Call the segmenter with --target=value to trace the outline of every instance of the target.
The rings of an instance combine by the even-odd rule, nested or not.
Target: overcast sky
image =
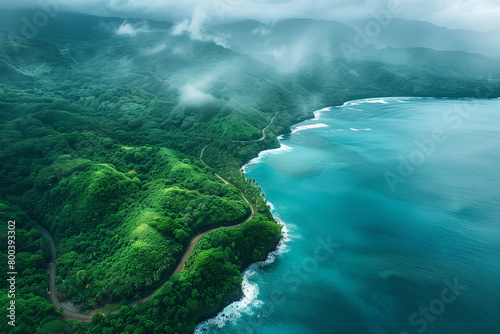
[[[467,29],[485,31],[500,29],[500,0],[14,0],[1,0],[0,7],[13,6],[24,6],[28,5],[39,8],[46,4],[58,4],[63,11],[76,11],[103,16],[135,17],[178,22],[185,18],[190,18],[194,15],[205,23],[218,23],[250,18],[262,21],[271,22],[286,18],[310,18],[340,21],[346,23],[350,21],[369,17],[374,11],[379,12],[387,9],[390,3],[399,1],[400,5],[398,17],[426,21],[453,29]]]

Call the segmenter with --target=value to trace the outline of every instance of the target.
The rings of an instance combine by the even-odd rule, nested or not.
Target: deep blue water
[[[228,307],[219,317],[197,328],[197,332],[284,334],[312,333],[365,334],[394,333],[486,334],[500,333],[500,100],[461,100],[398,98],[387,98],[355,101],[317,113],[317,117],[296,126],[294,132],[281,140],[282,149],[265,152],[245,168],[247,177],[255,178],[274,207],[273,213],[286,224],[286,237],[277,254],[265,265],[260,264],[249,269],[245,277],[245,299]]]

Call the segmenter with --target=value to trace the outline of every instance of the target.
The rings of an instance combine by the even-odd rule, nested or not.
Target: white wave
[[[346,102],[341,106],[338,107],[342,108],[347,107],[356,106],[360,104],[359,100],[354,100],[356,101],[350,101]]]
[[[300,126],[299,126],[292,130],[292,133],[296,133],[303,130],[318,128],[330,127],[331,126],[321,123],[317,123],[315,124]]]
[[[210,329],[215,327],[220,328],[224,327],[229,322],[233,322],[242,316],[243,313],[252,314],[251,311],[250,305],[254,306],[258,306],[263,303],[260,301],[256,301],[259,292],[258,285],[250,283],[249,279],[257,273],[251,265],[244,274],[242,282],[242,289],[244,297],[241,301],[234,302],[225,308],[216,316],[197,325],[193,333],[195,334],[208,332]]]
[[[371,99],[365,99],[360,101],[363,103],[380,103],[387,104],[389,103],[385,100],[387,99],[381,98],[375,98]]]
[[[412,100],[421,99],[431,99],[433,98],[423,97],[411,97],[400,96],[396,97],[389,97],[371,98],[355,100],[345,102],[344,104],[340,106],[335,106],[331,108],[342,108],[356,106],[365,103],[378,103],[387,104],[393,102],[404,103]],[[352,109],[355,110],[359,110],[357,109]]]
[[[363,103],[377,103],[388,104],[390,100],[391,101],[394,99],[390,97],[385,97],[387,98],[373,98],[354,100],[345,102],[342,106],[336,106],[339,108],[343,108],[348,107],[357,106]],[[398,97],[398,99],[406,99],[408,98],[402,97]]]
[[[357,131],[355,132],[360,131],[370,131],[374,130],[372,128],[360,129],[350,128],[351,131]]]
[[[326,111],[331,111],[331,107],[326,107],[328,108],[324,108],[320,110],[314,111],[314,114],[315,116],[313,120],[319,120],[322,113]]]
[[[261,151],[257,157],[251,160],[241,168],[242,172],[246,173],[247,168],[252,165],[260,163],[264,157],[265,157],[272,154],[278,154],[284,152],[290,151],[294,148],[281,143],[280,148]]]
[[[357,106],[364,103],[381,103],[386,104],[390,103],[388,101],[392,99],[390,98],[367,98],[369,99],[364,99],[349,101],[345,102],[341,107],[340,105],[341,108],[348,107]]]
[[[286,244],[290,239],[288,229],[282,220],[275,216],[276,221],[282,226],[282,237],[275,251],[269,253],[265,261],[258,262],[251,265],[247,268],[243,274],[242,285],[242,289],[244,296],[242,300],[234,302],[225,308],[215,317],[205,321],[197,325],[193,333],[196,334],[201,334],[209,332],[213,328],[222,328],[229,322],[233,322],[240,318],[244,314],[253,314],[253,309],[257,308],[264,304],[262,301],[258,300],[259,290],[258,285],[250,282],[250,279],[258,273],[258,269],[274,263],[276,259],[276,257],[284,252],[286,248]]]

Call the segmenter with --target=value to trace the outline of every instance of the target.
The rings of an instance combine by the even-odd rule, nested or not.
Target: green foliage
[[[238,228],[224,229],[205,235],[198,243],[184,270],[179,274],[171,278],[171,282],[155,294],[150,301],[137,307],[122,307],[120,314],[116,315],[111,314],[105,317],[93,316],[92,327],[88,327],[88,333],[105,333],[112,329],[112,332],[127,332],[128,328],[133,329],[139,328],[148,333],[188,333],[192,331],[198,320],[214,314],[218,310],[241,295],[240,288],[242,277],[241,273],[252,261],[263,260],[263,255],[275,247],[280,238],[280,228],[276,223],[269,221],[260,215]],[[262,254],[257,258],[252,258],[252,249]],[[161,314],[159,310],[166,310]]]
[[[16,250],[15,271],[17,272],[15,284],[15,298],[9,298],[10,290],[6,279],[0,280],[0,303],[3,307],[1,314],[4,321],[0,325],[0,333],[34,333],[43,325],[59,317],[57,310],[47,299],[48,282],[47,277],[47,264],[50,260],[49,247],[45,238],[41,235],[31,219],[19,207],[5,204],[0,202],[0,231],[2,248],[7,250],[7,241],[8,221],[15,220],[15,242]],[[16,313],[15,328],[7,324],[7,307],[11,300],[15,300]],[[7,252],[2,252],[2,266],[7,269]]]

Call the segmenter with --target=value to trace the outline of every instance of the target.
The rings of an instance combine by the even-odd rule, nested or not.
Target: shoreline
[[[232,302],[221,309],[212,317],[197,323],[192,334],[202,334],[214,327],[223,328],[228,321],[237,320],[241,315],[242,310],[254,302],[258,295],[258,285],[250,283],[249,279],[258,273],[258,269],[268,266],[275,262],[277,256],[283,253],[286,248],[287,244],[290,240],[289,233],[286,223],[282,220],[274,212],[274,205],[265,199],[266,203],[270,209],[271,213],[277,224],[283,227],[280,240],[274,251],[268,253],[265,260],[252,263],[242,272],[242,284],[240,288],[241,298]],[[322,112],[329,111],[336,106],[329,106],[313,111],[312,116],[298,121],[290,125],[290,132],[281,134],[276,137],[281,145],[277,148],[266,149],[259,152],[257,156],[251,159],[240,167],[240,170],[244,176],[248,166],[259,163],[260,159],[274,151],[280,151],[287,150],[288,146],[283,144],[284,135],[293,133],[292,127],[307,121],[314,120],[319,120]]]
[[[282,232],[280,240],[275,249],[268,253],[265,260],[251,263],[246,267],[242,273],[242,283],[239,289],[240,294],[240,298],[231,302],[219,310],[211,317],[203,320],[195,325],[193,334],[200,334],[204,333],[210,329],[216,327],[220,328],[224,327],[227,322],[236,320],[241,316],[241,312],[255,301],[258,295],[258,285],[250,283],[250,279],[256,274],[257,274],[259,269],[270,265],[275,262],[277,256],[283,253],[286,248],[287,243],[290,239],[289,235],[289,231],[285,223],[278,217],[273,214],[273,216],[281,227],[282,225]]]
[[[257,295],[252,295],[252,291],[248,291],[248,296],[245,292],[245,288],[251,286],[249,279],[256,274],[258,269],[270,265],[275,261],[275,257],[281,254],[290,239],[288,235],[289,231],[286,227],[286,223],[277,217],[273,211],[274,207],[271,203],[266,200],[266,203],[272,208],[271,212],[276,221],[287,231],[283,232],[279,243],[275,250],[267,254],[266,260],[253,263],[248,266],[243,272],[243,280],[241,288],[243,296],[240,300],[237,300],[218,311],[215,316],[197,323],[194,330],[193,334],[201,334],[215,327],[222,328],[229,322],[236,320],[241,317],[241,312],[243,308],[251,304],[257,297]],[[381,103],[388,104],[387,100],[428,100],[434,99],[443,100],[461,100],[476,99],[483,100],[500,99],[500,97],[485,98],[465,97],[455,98],[441,97],[395,96],[383,97],[365,98],[346,101],[341,104],[333,105],[326,107],[320,107],[316,110],[312,112],[313,117],[308,117],[290,125],[290,132],[281,134],[276,137],[281,145],[277,148],[266,149],[259,152],[257,156],[248,161],[239,168],[245,176],[247,167],[262,162],[259,160],[275,151],[280,151],[287,150],[289,147],[281,142],[286,134],[292,134],[294,129],[300,124],[312,120],[319,120],[323,112],[331,111],[337,107],[347,107],[352,103]],[[258,286],[254,290],[258,292]]]
[[[352,103],[387,103],[386,100],[391,99],[395,100],[426,99],[451,100],[462,100],[475,99],[484,100],[499,99],[498,97],[494,98],[476,98],[470,97],[464,98],[420,97],[385,97],[381,98],[367,98],[347,101],[342,104],[335,105],[316,110],[303,115],[304,119],[299,120],[290,126],[291,131],[285,134],[293,133],[292,127],[296,128],[297,125],[308,121],[320,119],[322,112],[330,111],[336,107],[348,106]],[[271,251],[266,255],[266,260],[252,263],[242,271],[243,279],[247,278],[246,284],[250,284],[247,280],[254,275],[253,271],[273,263],[277,255],[281,254],[282,247],[286,247],[286,243],[289,239],[287,236],[288,230],[285,223],[280,220],[271,209],[271,213],[278,224],[284,227],[283,228],[280,240],[275,250]],[[264,149],[258,153],[257,157],[251,159],[239,168],[244,175],[248,166],[261,162],[259,160],[271,152],[274,151],[286,150],[288,146],[282,143],[284,134],[276,136],[279,142],[279,148]],[[244,294],[242,299],[240,294],[238,297],[233,294],[234,298],[240,299],[230,303],[217,312],[216,316],[204,321],[196,323],[195,332],[198,327],[206,322],[216,318],[223,313],[229,307],[235,303],[242,302],[248,297],[244,292],[243,282],[240,291]],[[270,127],[276,115],[276,113],[268,125],[262,131],[263,136],[260,140],[265,139],[265,130]],[[247,302],[251,303],[257,296]],[[228,183],[216,174],[223,182]],[[271,206],[273,205],[266,200],[266,203]],[[229,321],[228,316],[223,319]],[[203,154],[203,149],[200,158],[200,162]],[[84,316],[82,313],[76,316]],[[53,262],[55,266],[55,259]],[[76,319],[81,321],[83,319]]]

